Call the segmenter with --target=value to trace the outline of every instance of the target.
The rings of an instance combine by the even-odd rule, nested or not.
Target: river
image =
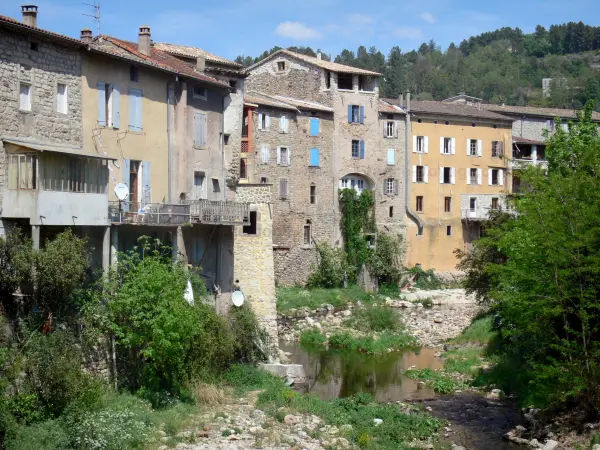
[[[299,344],[281,341],[280,349],[288,353],[290,362],[304,365],[308,381],[307,391],[325,400],[349,396],[361,392],[371,393],[379,402],[418,402],[430,407],[434,416],[449,421],[450,431],[442,431],[443,441],[456,443],[470,450],[513,450],[519,447],[502,439],[502,435],[522,421],[515,405],[508,401],[490,401],[475,393],[464,393],[442,396],[435,394],[432,389],[417,384],[417,380],[410,379],[404,376],[403,372],[412,367],[438,369],[442,368],[443,361],[435,355],[440,349],[425,348],[401,353],[397,352],[376,356],[332,350],[311,350],[302,348]]]

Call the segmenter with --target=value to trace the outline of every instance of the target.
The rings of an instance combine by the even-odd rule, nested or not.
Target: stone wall
[[[266,329],[271,339],[273,345],[277,345],[277,321],[273,255],[272,246],[273,246],[272,235],[273,230],[270,185],[238,185],[237,190],[237,196],[236,201],[250,203],[250,210],[257,212],[257,231],[255,235],[246,234],[243,227],[234,227],[234,280],[244,294],[247,302],[251,305],[262,327]]]
[[[512,131],[512,135],[536,141],[545,141],[546,139],[544,136],[545,131],[548,130],[548,121],[552,119],[526,117],[523,119],[518,119],[513,122]]]

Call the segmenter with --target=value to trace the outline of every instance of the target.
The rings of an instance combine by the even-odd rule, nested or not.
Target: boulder
[[[547,440],[542,448],[542,450],[555,450],[558,446],[559,444],[560,443],[554,440]]]

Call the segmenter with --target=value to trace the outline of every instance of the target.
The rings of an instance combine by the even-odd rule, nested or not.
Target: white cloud
[[[424,38],[424,34],[422,30],[418,28],[408,27],[397,27],[391,32],[395,37],[402,38],[417,40],[421,40]]]
[[[322,37],[322,33],[315,29],[311,28],[304,24],[299,22],[294,22],[288,21],[280,23],[276,28],[275,32],[277,35],[291,39],[298,40],[311,40],[318,39]]]
[[[430,24],[437,22],[437,18],[433,16],[434,15],[428,12],[424,12],[420,14],[420,18],[426,22]]]
[[[348,16],[348,22],[350,25],[361,26],[365,26],[373,24],[375,22],[374,18],[365,14],[355,13]]]

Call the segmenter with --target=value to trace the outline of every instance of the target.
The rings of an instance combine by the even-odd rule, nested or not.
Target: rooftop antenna
[[[85,16],[92,17],[94,20],[96,24],[97,28],[97,35],[100,36],[100,21],[101,17],[100,12],[100,6],[99,2],[94,2],[93,4],[87,3],[82,3],[87,6],[88,6],[93,9],[93,14],[82,14]]]

